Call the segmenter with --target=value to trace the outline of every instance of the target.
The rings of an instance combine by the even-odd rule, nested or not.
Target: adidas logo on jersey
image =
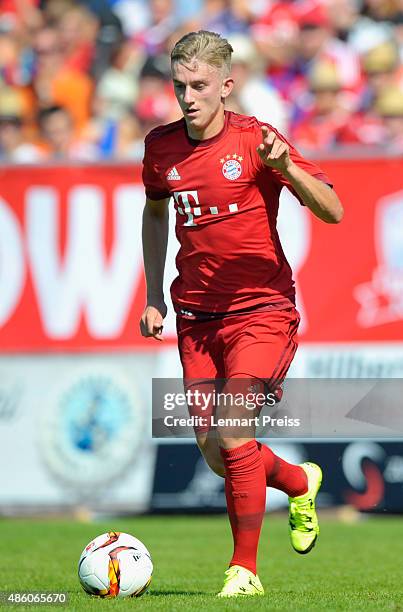
[[[181,177],[178,172],[175,166],[170,170],[170,171],[167,176],[167,180],[181,180]]]

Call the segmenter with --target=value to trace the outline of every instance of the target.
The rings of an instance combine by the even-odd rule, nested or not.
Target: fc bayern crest
[[[225,178],[232,181],[237,179],[241,176],[242,172],[242,167],[240,162],[244,159],[236,154],[235,154],[233,155],[227,155],[226,158],[223,158],[219,161],[223,164],[222,167],[222,171]]]

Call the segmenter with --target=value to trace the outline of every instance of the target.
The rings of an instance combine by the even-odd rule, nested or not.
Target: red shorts
[[[183,374],[186,388],[196,387],[210,390],[214,384],[214,380],[224,380],[235,378],[263,381],[276,381],[277,387],[284,379],[297,349],[296,334],[301,317],[295,307],[282,310],[275,310],[227,316],[219,319],[204,321],[189,320],[178,317],[177,326],[179,351],[183,369]],[[210,417],[216,407],[212,404],[201,413],[196,407],[189,407],[190,414],[196,416]],[[201,431],[209,429],[201,426],[195,429]]]

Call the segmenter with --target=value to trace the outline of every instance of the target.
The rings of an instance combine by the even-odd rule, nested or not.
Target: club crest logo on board
[[[242,166],[240,162],[243,162],[243,157],[238,155],[236,153],[231,155],[229,154],[219,160],[222,165],[222,172],[225,178],[232,181],[237,179],[241,176],[242,172]]]
[[[107,484],[115,483],[126,474],[138,456],[145,425],[141,401],[136,394],[136,387],[117,371],[110,367],[106,368],[88,366],[67,374],[65,380],[56,386],[47,406],[42,415],[40,447],[42,456],[46,465],[56,479],[65,486],[76,499],[95,499],[104,491]]]
[[[403,194],[403,190],[386,196],[378,200],[375,221],[375,243],[377,262],[376,266],[372,273],[371,279],[356,286],[354,291],[356,300],[360,303],[360,309],[357,314],[358,326],[366,328],[382,325],[403,320]]]

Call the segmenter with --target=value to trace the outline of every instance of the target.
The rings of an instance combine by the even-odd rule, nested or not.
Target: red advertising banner
[[[144,306],[144,285],[141,248],[141,220],[144,198],[139,166],[29,167],[2,167],[0,173],[0,352],[13,352],[144,349],[157,349],[157,343],[142,339],[138,331],[138,322]],[[322,168],[332,179],[347,212],[340,225],[328,225],[316,219],[287,193],[282,196],[279,219],[279,227],[285,251],[294,270],[303,322],[300,332],[301,342],[352,342],[403,341],[403,160],[369,159],[365,160],[336,160],[321,162]],[[171,238],[168,256],[167,277],[172,280],[174,276],[175,238]],[[167,323],[167,340],[174,342],[174,325]]]

